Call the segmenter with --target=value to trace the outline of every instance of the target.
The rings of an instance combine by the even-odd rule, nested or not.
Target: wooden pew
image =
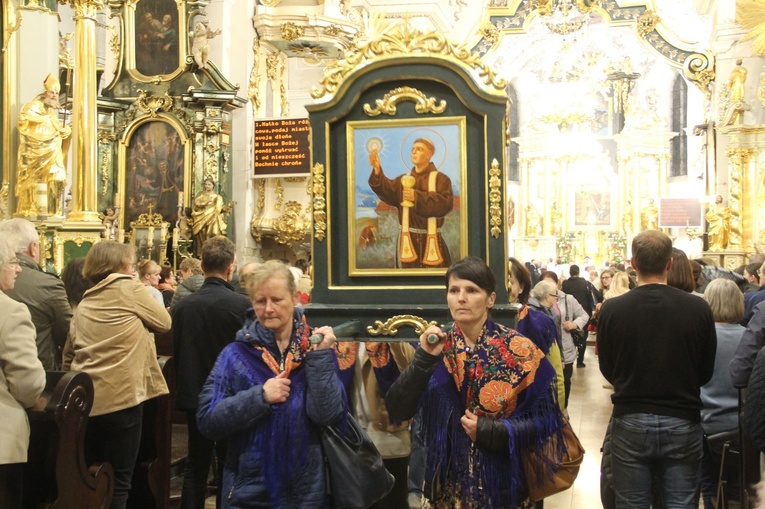
[[[144,404],[141,442],[132,481],[127,507],[138,509],[168,509],[170,501],[171,451],[173,403],[175,394],[174,385],[173,358],[168,356],[159,356],[158,361],[169,389],[171,393],[146,401]]]
[[[44,408],[28,410],[31,430],[29,459],[24,476],[25,498],[24,505],[60,509],[85,509],[108,508],[111,502],[114,486],[114,472],[109,463],[96,463],[87,468],[84,456],[84,444],[87,419],[92,406],[94,393],[92,381],[87,373],[48,371],[45,389],[41,397],[46,403]]]

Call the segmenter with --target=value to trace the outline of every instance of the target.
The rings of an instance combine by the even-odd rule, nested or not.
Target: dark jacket
[[[765,349],[761,349],[756,357],[749,381],[745,405],[742,417],[742,423],[745,433],[753,440],[755,444],[761,451],[765,451]]]
[[[666,284],[644,284],[621,296],[606,300],[601,307],[598,328],[599,367],[603,375],[615,388],[612,398],[615,416],[637,413],[649,413],[685,419],[694,422],[700,422],[701,397],[699,389],[713,377],[717,342],[713,316],[708,304],[702,299]]]
[[[581,277],[576,276],[563,281],[561,288],[563,292],[573,296],[579,303],[588,315],[592,315],[595,307],[595,303],[593,299],[593,294],[590,288],[593,285]]]
[[[173,339],[176,385],[175,406],[181,410],[196,410],[199,393],[221,350],[235,339],[236,334],[244,325],[246,312],[251,306],[249,299],[235,292],[229,283],[217,277],[210,277],[205,280],[201,288],[178,303],[172,311],[173,327]]]
[[[204,283],[205,279],[203,275],[199,274],[194,274],[179,284],[172,298],[170,308],[171,314],[175,307],[183,298],[188,296],[199,290]]]
[[[748,385],[749,379],[756,356],[765,344],[765,303],[761,303],[754,307],[753,315],[738,345],[733,358],[730,363],[731,380],[734,387],[740,388]]]
[[[72,316],[72,311],[66,293],[63,282],[55,275],[44,272],[34,260],[19,253],[18,257],[22,270],[17,276],[14,289],[5,292],[8,296],[17,301],[27,305],[36,329],[36,340],[38,357],[46,370],[55,370],[60,368],[60,358],[59,349],[63,347],[67,337]]]

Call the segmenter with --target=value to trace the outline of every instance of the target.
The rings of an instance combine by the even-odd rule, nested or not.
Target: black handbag
[[[369,436],[350,414],[346,413],[344,424],[318,428],[327,467],[333,509],[360,509],[365,508],[380,500],[390,492],[394,484],[394,478],[386,469],[380,454]]]
[[[581,349],[586,347],[586,344],[588,332],[584,330],[577,328],[569,331],[570,336],[571,334],[572,341],[577,349]],[[569,321],[569,310],[568,301],[564,299],[566,310],[565,321]]]

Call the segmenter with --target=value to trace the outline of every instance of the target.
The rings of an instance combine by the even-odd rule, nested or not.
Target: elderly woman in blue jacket
[[[330,506],[322,451],[317,429],[340,421],[347,409],[344,390],[338,376],[334,334],[331,326],[310,330],[297,300],[295,282],[287,266],[278,261],[269,261],[255,271],[248,282],[248,290],[253,306],[245,326],[221,353],[200,395],[197,419],[200,431],[214,441],[229,439],[222,484],[222,508],[326,508]],[[312,332],[324,334],[320,344],[312,345],[309,339]]]

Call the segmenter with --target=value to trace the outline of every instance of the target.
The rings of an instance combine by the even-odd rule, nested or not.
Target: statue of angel
[[[206,21],[196,21],[194,31],[189,34],[193,39],[191,51],[195,61],[200,69],[205,69],[208,60],[209,50],[209,40],[221,34],[221,30],[220,29],[213,31],[210,30]]]

